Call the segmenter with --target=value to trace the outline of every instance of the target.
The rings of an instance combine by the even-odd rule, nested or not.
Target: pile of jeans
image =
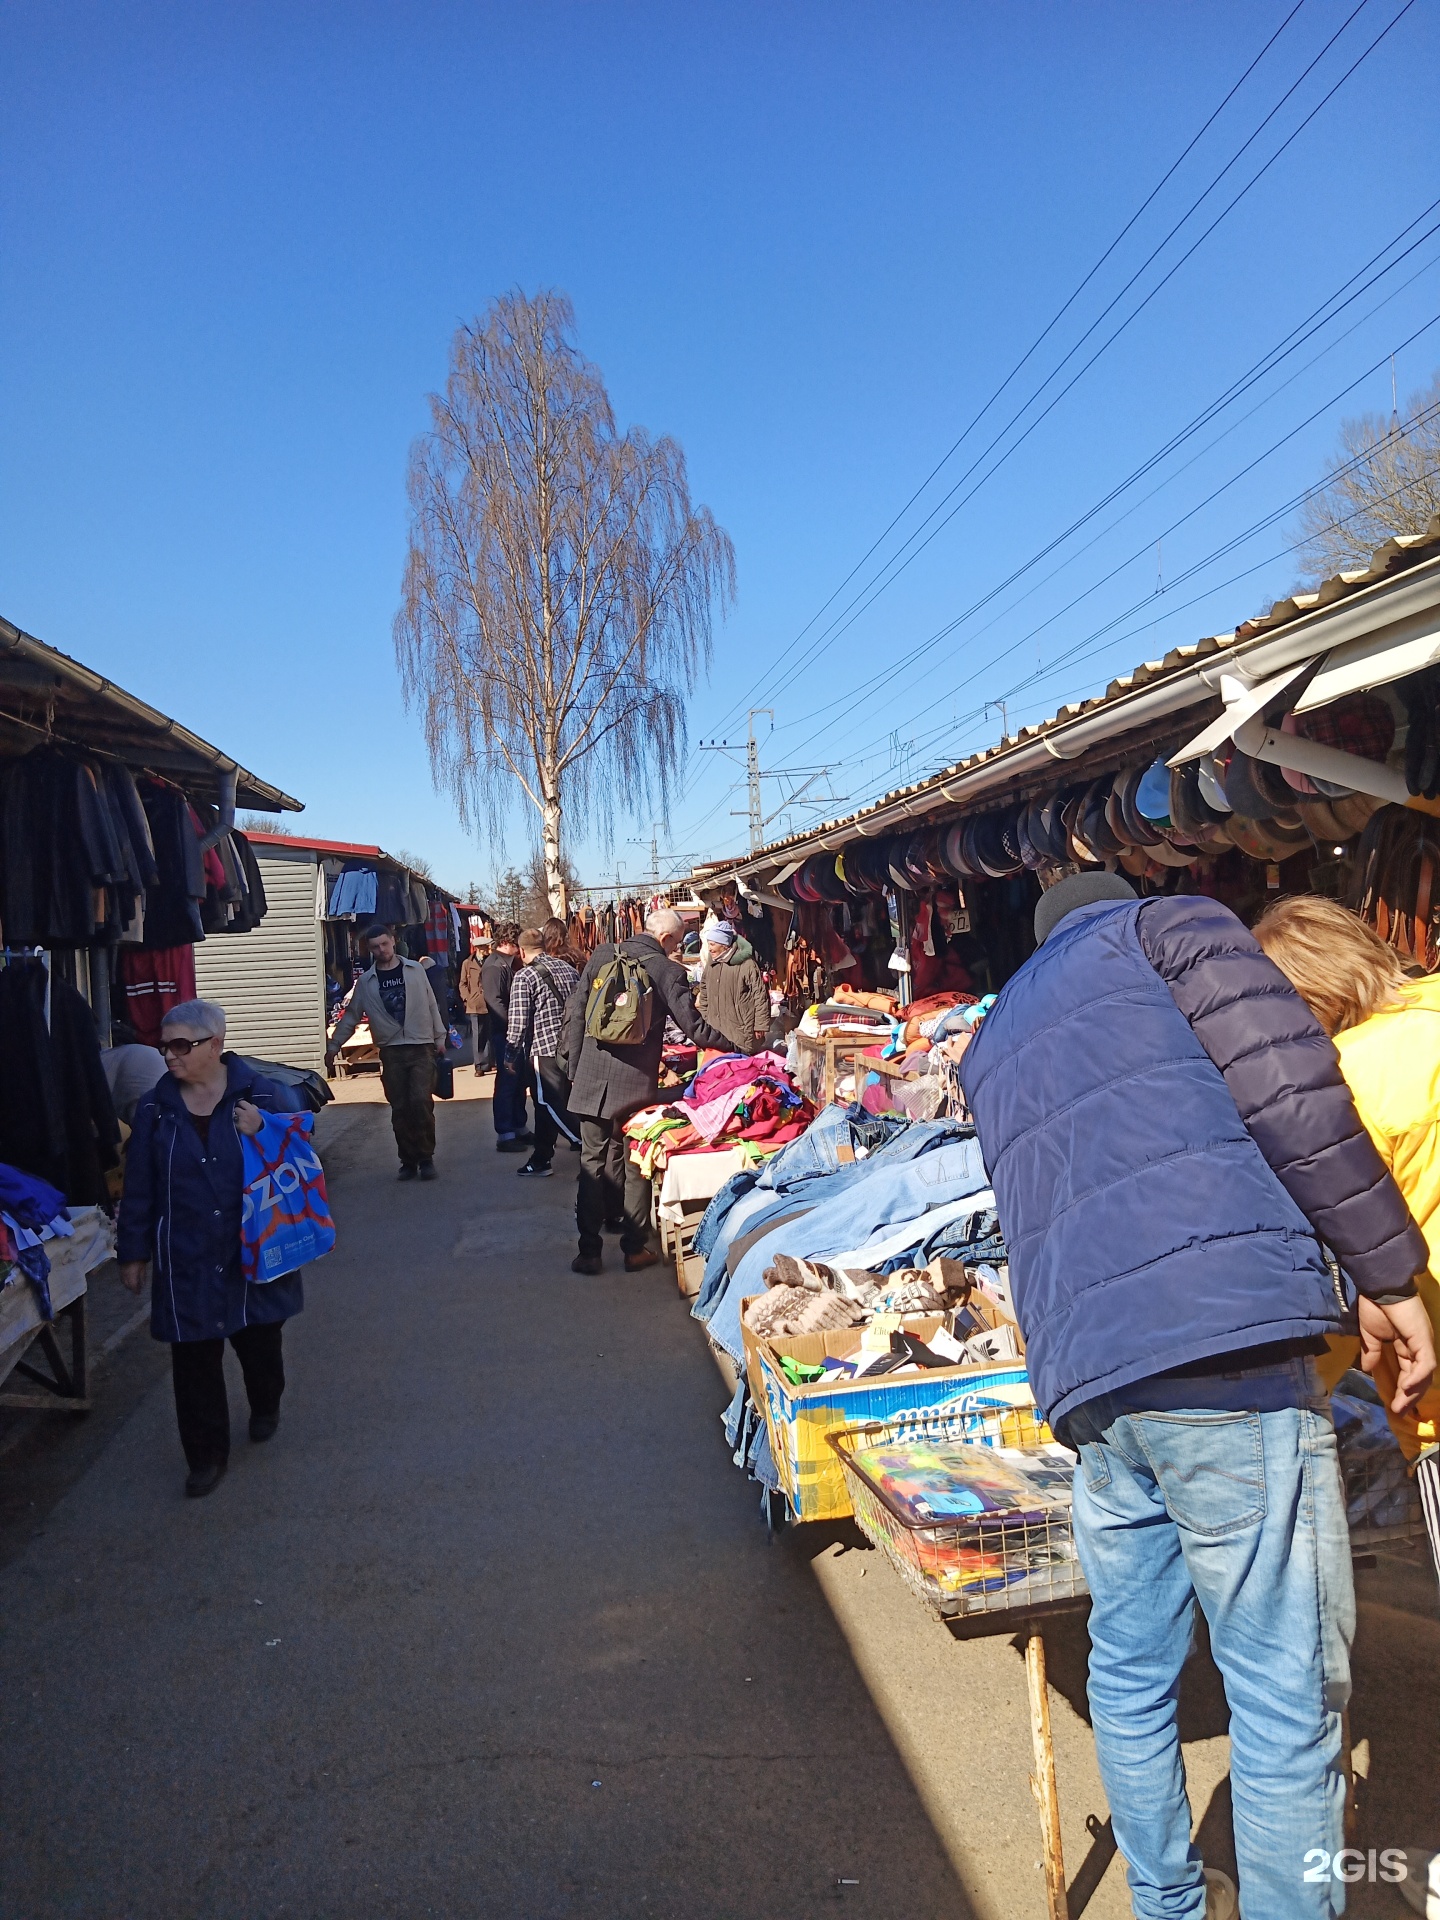
[[[715,1196],[697,1231],[694,1247],[707,1264],[692,1310],[715,1345],[742,1366],[741,1301],[765,1290],[765,1271],[780,1253],[880,1273],[921,1266],[942,1255],[979,1267],[1005,1259],[995,1209],[974,1128],[953,1119],[913,1121],[872,1114],[857,1106],[831,1106],[760,1170],[739,1171]],[[768,1488],[778,1484],[762,1420],[751,1404],[743,1374],[726,1417],[726,1433],[738,1463]]]

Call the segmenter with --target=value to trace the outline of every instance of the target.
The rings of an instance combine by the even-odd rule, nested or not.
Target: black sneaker
[[[249,1437],[252,1442],[262,1443],[272,1438],[278,1428],[279,1414],[276,1410],[269,1412],[252,1412],[249,1422]]]
[[[527,1163],[517,1170],[518,1177],[539,1178],[553,1177],[553,1169],[549,1166],[537,1166],[532,1161]]]
[[[402,1181],[410,1181],[417,1178],[418,1169],[414,1164],[402,1163],[399,1170],[398,1179]]]
[[[594,1276],[599,1275],[603,1270],[603,1261],[600,1255],[579,1254],[571,1263],[571,1271],[581,1275]]]
[[[424,1181],[431,1181],[437,1178],[437,1171],[432,1159],[421,1160],[419,1167],[419,1178]]]
[[[215,1490],[227,1469],[228,1462],[222,1460],[191,1469],[186,1478],[185,1491],[187,1497],[198,1498],[205,1497]]]

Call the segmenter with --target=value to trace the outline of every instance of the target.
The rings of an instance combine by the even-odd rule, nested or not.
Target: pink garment
[[[725,1055],[712,1062],[698,1073],[684,1096],[684,1104],[702,1109],[723,1094],[748,1087],[759,1077],[769,1074],[785,1075],[785,1062],[783,1057],[773,1052],[763,1051],[753,1055]]]

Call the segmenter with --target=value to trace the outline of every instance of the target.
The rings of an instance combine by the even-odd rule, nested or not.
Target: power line
[[[1405,4],[1389,23],[1305,117],[1226,207],[1174,263],[1131,312],[1023,430],[937,524],[930,524],[976,470],[1019,421],[1025,411],[1039,396],[1099,324],[1098,319],[1065,358],[991,441],[955,484],[943,497],[868,585],[854,598],[816,639],[804,658],[788,671],[788,677],[775,691],[783,691],[785,686],[792,684],[795,675],[810,664],[827,642],[838,637],[856,622],[934,540],[1009,460],[1112,345],[1133,323],[1165,286],[1268,171],[1382,41],[1416,1],[1405,0]],[[1360,0],[1360,4],[1306,70],[1307,74],[1345,29],[1368,0]],[[1188,212],[1172,231],[1172,236],[1190,217]],[[1123,295],[1139,276],[1138,271],[1116,300]],[[919,537],[927,526],[931,528],[922,541]],[[1117,302],[1113,301],[1104,313],[1109,312]],[[907,555],[905,549],[914,547]],[[1190,211],[1199,205],[1197,200]]]
[[[1128,475],[994,587],[983,594],[961,613],[880,673],[806,715],[805,720],[813,721],[819,716],[847,706],[877,688],[896,671],[906,670],[1039,564],[1172,453],[1178,449],[1298,350],[1379,282],[1391,273],[1440,230],[1440,222],[1435,222],[1416,237],[1383,266],[1377,268],[1377,263],[1393,252],[1424,221],[1440,207],[1439,197],[1405,225],[1304,318],[1198,414]],[[1344,339],[1435,264],[1433,258],[1339,336],[1254,408],[1185,464],[1189,466],[1267,403]],[[1099,540],[1184,471],[1183,466],[1129,508],[1106,528],[1100,530],[1086,545],[1070,555],[1024,595],[1021,601],[1070,565]],[[693,830],[696,834],[717,815],[728,794],[695,822]],[[1023,638],[1021,645],[1076,604],[1073,600],[1070,604]],[[1354,380],[1327,404],[1332,406],[1357,384]],[[1094,591],[1112,576],[1108,574],[1086,591]],[[977,639],[994,624],[993,620],[971,637]],[[1358,378],[1366,378],[1370,369]],[[791,722],[784,729],[800,723]],[[1008,611],[1022,602],[1016,601]],[[1164,539],[1166,529],[1158,536]]]
[[[795,673],[802,670],[814,658],[817,651],[831,637],[837,637],[873,603],[875,598],[888,588],[982,486],[984,486],[1115,341],[1139,316],[1174,275],[1228,216],[1376,47],[1414,3],[1414,0],[1406,0],[1406,3],[1376,38],[1292,132],[1227,206],[1205,230],[1186,252],[1168,270],[1139,304],[1115,330],[1116,327],[1092,356],[982,477],[978,483],[906,558],[901,558],[956,492],[988,457],[1023,417],[1025,413],[1044,392],[1169,243],[1188,222],[1242,156],[1260,135],[1264,129],[1325,57],[1369,1],[1361,0],[1305,68],[1120,290],[1102,310],[1056,366],[1011,416],[1006,423],[902,545],[901,548],[883,564],[878,574],[840,611],[807,651],[806,658],[788,671],[784,685],[792,684]],[[954,445],[882,536],[867,552],[867,559],[967,436],[1034,351],[1034,345],[965,429]],[[1202,135],[1252,71],[1298,10],[1294,8],[1201,131]],[[1154,192],[1082,283],[1083,287],[1154,197]],[[785,652],[787,656],[814,623],[814,618]],[[837,594],[843,587],[858,572],[863,559],[842,584],[842,588],[836,590]],[[1180,157],[1182,161],[1201,136],[1198,134]],[[773,669],[759,684],[771,686]],[[1035,345],[1050,331],[1055,322],[1045,329]],[[1074,294],[1061,311],[1063,313],[1076,296]],[[829,606],[836,596],[834,593],[824,605]],[[1172,167],[1165,177],[1166,181],[1176,168]],[[845,617],[855,610],[851,619]]]
[[[1057,671],[1098,650],[1097,644],[1135,614],[1154,604],[1156,596],[1153,590],[1027,676],[943,728],[933,730],[915,743],[919,747],[979,718],[1002,699],[1008,702],[1017,694],[1053,676]],[[1325,479],[1305,489],[1225,541],[1176,576],[1162,591],[1166,595],[1298,509],[1303,503],[1367,461],[1372,456],[1363,452],[1326,475]],[[1156,626],[1282,558],[1291,550],[1287,547],[1251,565],[1225,581],[1211,585],[1193,599],[1167,607],[1165,611],[1123,636],[1127,640]],[[1411,430],[1440,417],[1440,400],[1405,422],[1402,430]],[[1403,484],[1341,518],[1336,524],[1342,525],[1375,505],[1396,497],[1406,490]],[[1032,639],[1042,628],[1035,628],[986,664],[991,666]],[[951,697],[965,689],[979,675],[974,675],[948,691]]]
[[[1304,0],[1297,1],[1217,106],[1022,355],[884,529],[786,648],[786,654],[799,642],[888,537],[976,427],[1014,381],[1222,113],[1304,5]],[[739,702],[723,715],[722,725],[738,710]],[[764,676],[751,693],[764,683]]]
[[[884,669],[810,714],[807,718],[830,712],[877,689],[897,673],[906,671],[1057,549],[1161,461],[1211,421],[1224,409],[1308,340],[1422,244],[1440,230],[1439,221],[1401,254],[1348,296],[1344,302],[1313,325],[1308,320],[1289,338],[1290,344],[1281,343],[1282,351],[1275,349],[1183,429],[1106,494],[992,588],[980,596],[962,612]],[[1326,404],[1334,405],[1360,380],[1374,371],[1371,367]],[[1337,295],[1332,295],[1316,312],[1332,307]],[[1397,239],[1404,237],[1417,222],[1412,221]],[[1439,200],[1426,209],[1426,215],[1440,205]],[[1382,255],[1397,243],[1393,241],[1380,251]]]

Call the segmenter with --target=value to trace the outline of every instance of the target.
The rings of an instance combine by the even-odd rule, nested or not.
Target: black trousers
[[[224,1342],[222,1338],[172,1343],[172,1375],[179,1433],[188,1464],[193,1470],[228,1459],[230,1448],[230,1416],[223,1369]],[[282,1351],[283,1320],[240,1328],[229,1338],[241,1365],[251,1413],[277,1413],[285,1384]]]
[[[429,1044],[399,1043],[380,1047],[382,1085],[391,1110],[393,1130],[401,1165],[414,1166],[433,1158],[435,1150],[435,1126],[433,1102],[436,1061],[435,1049]]]
[[[621,1119],[580,1119],[581,1158],[576,1207],[580,1253],[595,1256],[603,1251],[602,1230],[606,1224],[624,1218],[620,1236],[622,1251],[627,1255],[641,1252],[649,1241],[651,1188],[650,1183],[629,1158]]]
[[[530,1160],[536,1167],[550,1167],[561,1131],[570,1139],[579,1141],[579,1123],[568,1113],[569,1080],[554,1056],[536,1056],[533,1062],[533,1087],[535,1103],[534,1144]]]

